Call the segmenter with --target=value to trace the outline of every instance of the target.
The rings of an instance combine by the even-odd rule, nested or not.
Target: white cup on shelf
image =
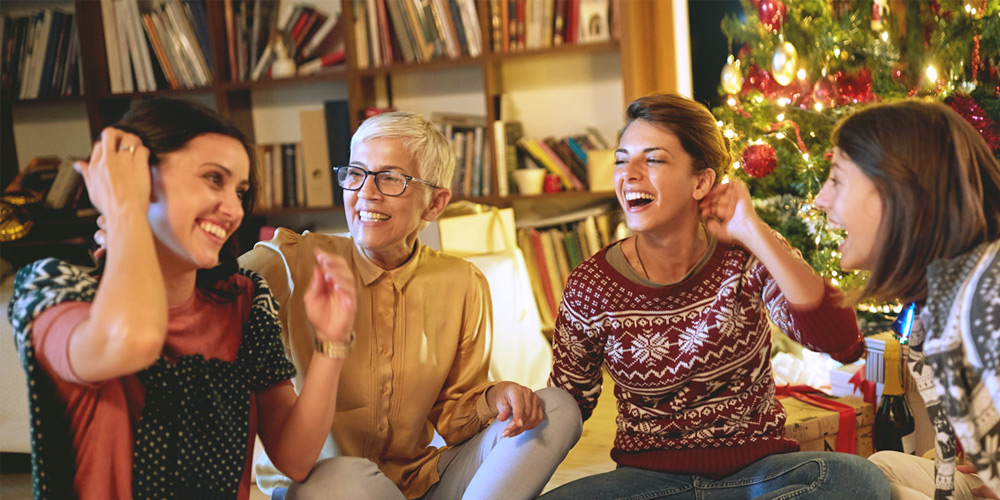
[[[515,170],[512,172],[518,187],[519,193],[523,195],[537,195],[542,193],[544,180],[546,172],[543,168],[525,168]]]

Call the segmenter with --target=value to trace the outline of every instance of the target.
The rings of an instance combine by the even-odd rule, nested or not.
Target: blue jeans
[[[698,476],[667,473],[629,467],[621,467],[613,471],[583,478],[567,484],[544,495],[539,499],[638,500],[666,499],[675,500],[777,500],[782,499],[881,500],[890,498],[890,487],[887,479],[879,469],[862,457],[845,453],[825,452],[795,452],[767,456],[728,476],[717,480]]]

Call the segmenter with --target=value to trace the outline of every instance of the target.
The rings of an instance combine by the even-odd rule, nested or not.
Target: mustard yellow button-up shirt
[[[449,446],[457,444],[476,434],[495,417],[485,402],[485,392],[492,384],[487,379],[492,340],[492,312],[488,284],[483,274],[469,262],[452,257],[419,244],[409,262],[389,272],[373,264],[348,238],[308,232],[301,235],[281,228],[272,240],[261,243],[240,258],[240,265],[260,273],[267,281],[280,307],[284,346],[298,370],[294,385],[300,389],[312,356],[314,332],[305,314],[303,298],[315,265],[314,247],[343,256],[354,272],[357,295],[354,348],[342,367],[332,434],[341,455],[367,458],[377,464],[408,498],[421,497],[438,479],[437,462],[441,450],[429,446],[435,428]]]

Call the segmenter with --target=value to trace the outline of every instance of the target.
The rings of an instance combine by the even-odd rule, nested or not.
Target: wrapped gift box
[[[802,451],[836,451],[840,420],[838,412],[819,407],[792,397],[781,397],[779,400],[787,414],[785,429],[786,435],[799,443]],[[847,397],[839,397],[811,394],[811,396],[828,399],[854,407],[856,424],[855,439],[855,454],[866,458],[873,453],[873,428],[875,413],[874,407],[859,398]]]

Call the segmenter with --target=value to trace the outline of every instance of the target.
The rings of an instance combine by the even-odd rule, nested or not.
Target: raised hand
[[[505,421],[510,417],[511,420],[503,430],[503,437],[512,437],[535,427],[542,421],[544,414],[541,402],[533,390],[516,383],[504,381],[496,384],[487,392],[487,402],[491,410],[496,411],[498,420]]]
[[[318,339],[324,341],[346,341],[349,337],[354,318],[356,303],[356,295],[354,278],[348,264],[342,257],[326,253],[315,249],[316,262],[311,282],[304,295],[304,303],[307,316],[315,331]]]
[[[763,222],[759,218],[754,210],[749,191],[744,183],[736,179],[728,183],[716,185],[699,203],[701,214],[706,220],[706,229],[719,240],[726,244],[735,240],[746,244]]]
[[[103,130],[99,141],[94,144],[89,161],[78,161],[73,165],[81,174],[85,182],[90,200],[99,211],[107,217],[108,228],[114,227],[114,223],[118,215],[136,211],[144,216],[149,208],[151,188],[151,177],[149,165],[149,151],[138,136],[110,127]]]

